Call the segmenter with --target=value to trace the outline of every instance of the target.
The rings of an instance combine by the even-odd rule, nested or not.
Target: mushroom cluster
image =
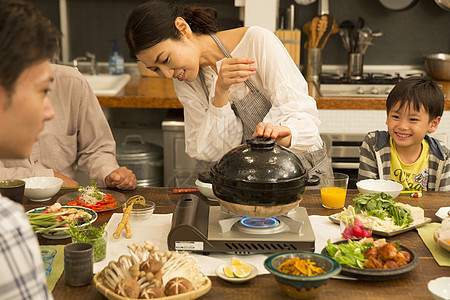
[[[102,271],[100,277],[105,286],[119,295],[130,298],[151,299],[188,292],[201,287],[207,277],[202,273],[196,259],[187,253],[183,253],[167,251],[163,253],[150,241],[145,241],[143,246],[138,243],[134,243],[128,246],[129,250],[129,255],[121,255],[118,260],[109,262],[108,266]]]

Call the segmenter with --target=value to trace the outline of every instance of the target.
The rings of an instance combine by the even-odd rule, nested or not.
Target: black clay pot
[[[211,174],[214,193],[221,205],[227,209],[239,215],[248,217],[259,218],[275,217],[286,213],[296,207],[302,199],[306,186],[319,185],[319,179],[316,175],[308,178],[307,173],[296,155],[285,147],[277,145],[273,139],[261,137],[255,137],[226,153],[211,169]]]

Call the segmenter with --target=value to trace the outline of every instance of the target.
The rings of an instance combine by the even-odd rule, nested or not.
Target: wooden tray
[[[193,291],[177,295],[169,296],[161,298],[156,298],[154,299],[167,300],[187,300],[196,299],[202,296],[208,292],[211,288],[211,280],[205,276],[206,280],[200,288]],[[94,280],[96,289],[108,299],[117,300],[137,300],[139,299],[124,297],[119,295],[104,285],[103,284],[100,276],[103,271],[95,273]]]
[[[431,222],[431,218],[429,218],[425,217],[423,222],[418,224],[397,230],[393,231],[387,231],[373,230],[372,228],[372,233],[381,236],[388,237],[397,235],[411,230],[415,228],[420,227],[426,224]],[[338,216],[338,213],[329,216],[329,218],[332,222],[336,224],[340,224],[340,219],[336,216]]]

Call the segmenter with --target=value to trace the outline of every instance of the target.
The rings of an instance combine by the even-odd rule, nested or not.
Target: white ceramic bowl
[[[197,179],[195,182],[195,184],[200,192],[202,194],[210,200],[217,200],[214,194],[212,186],[212,183],[209,183],[203,182]]]
[[[54,196],[60,189],[63,183],[62,179],[55,177],[32,177],[30,178],[26,178],[22,180],[26,182],[24,195],[32,201],[37,201],[37,202],[50,200],[52,196]]]
[[[366,194],[384,192],[391,195],[394,198],[398,196],[403,189],[403,186],[399,183],[390,180],[374,179],[366,179],[356,183],[358,189],[361,194]]]
[[[450,277],[440,277],[435,279],[428,282],[428,287],[429,291],[433,294],[433,298],[437,300],[446,300],[450,299]]]

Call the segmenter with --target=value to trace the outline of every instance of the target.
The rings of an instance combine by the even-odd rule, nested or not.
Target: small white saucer
[[[219,277],[226,281],[234,283],[243,283],[248,281],[252,279],[258,275],[258,271],[256,267],[252,264],[246,263],[250,268],[251,270],[249,276],[243,278],[233,277],[229,277],[224,274],[223,269],[225,267],[230,265],[228,264],[221,264],[216,268],[215,272],[217,275]]]
[[[449,211],[450,213],[450,207],[441,207],[435,214],[441,221],[445,218],[450,218]]]

